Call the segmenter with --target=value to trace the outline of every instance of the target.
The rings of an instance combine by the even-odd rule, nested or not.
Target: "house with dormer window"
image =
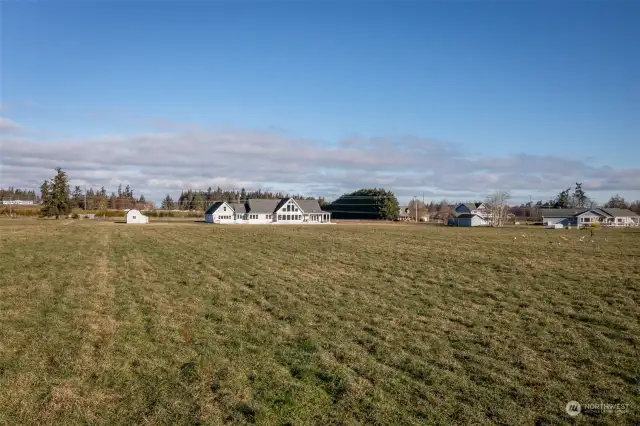
[[[477,202],[473,203],[461,203],[456,206],[453,211],[455,218],[451,221],[458,226],[480,226],[489,225],[491,216],[486,205],[481,202]]]
[[[205,213],[205,222],[219,224],[320,224],[331,223],[331,213],[321,210],[317,200],[296,200],[292,198],[285,198],[281,199],[248,199],[243,203],[215,202]]]

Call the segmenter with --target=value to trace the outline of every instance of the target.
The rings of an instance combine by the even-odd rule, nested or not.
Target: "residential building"
[[[458,226],[485,226],[490,224],[490,215],[485,204],[481,202],[476,202],[474,203],[461,203],[456,206],[453,212],[455,218],[449,222],[452,224]]]
[[[410,215],[409,206],[408,206],[404,205],[406,206],[399,206],[399,210],[398,219],[400,221],[406,221],[410,219]]]
[[[323,211],[316,200],[296,200],[292,198],[285,198],[281,199],[250,199],[242,203],[231,203],[222,201],[214,203],[205,213],[205,222],[220,224],[320,224],[331,223],[331,213]]]
[[[0,200],[0,204],[9,205],[31,205],[35,204],[34,201],[30,200],[11,200],[3,199],[5,200]]]
[[[580,209],[541,209],[540,214],[541,214],[543,223],[547,226],[554,226],[558,223],[564,227],[574,226],[579,227],[589,226],[596,223],[605,226],[623,227],[628,226],[640,226],[640,216],[631,210],[615,208],[598,208],[588,209],[582,208]]]

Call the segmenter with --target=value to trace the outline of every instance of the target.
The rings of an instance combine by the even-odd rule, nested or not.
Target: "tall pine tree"
[[[43,205],[40,210],[40,216],[46,217],[55,216],[57,220],[62,215],[68,215],[72,210],[69,190],[68,175],[59,167],[55,169],[57,173],[50,184],[46,179],[41,186]]]

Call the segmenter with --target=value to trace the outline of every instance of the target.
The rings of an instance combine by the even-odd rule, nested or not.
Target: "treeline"
[[[298,194],[289,195],[288,193],[264,191],[260,190],[254,191],[246,191],[243,187],[240,191],[234,190],[224,190],[218,186],[214,191],[210,186],[206,191],[190,189],[182,192],[175,202],[169,193],[162,201],[160,209],[169,210],[205,210],[212,204],[217,201],[236,202],[242,202],[247,199],[273,199],[290,197],[296,199],[307,199],[312,200],[316,197],[308,197]],[[327,202],[322,198],[317,198],[321,206]]]
[[[40,197],[36,194],[34,190],[24,189],[19,189],[12,187],[6,189],[0,188],[0,200],[13,200],[32,201],[37,204],[40,200]]]
[[[540,200],[534,203],[532,202],[511,207],[508,211],[518,217],[532,218],[536,220],[540,218],[540,209],[547,208],[586,208],[588,209],[600,207],[605,208],[613,208],[628,209],[640,215],[640,199],[633,202],[628,202],[622,197],[617,194],[613,196],[605,203],[600,205],[594,200],[588,196],[582,188],[582,183],[576,182],[575,187],[569,187],[561,192],[553,199],[545,201]]]
[[[124,188],[120,184],[115,192],[108,193],[103,186],[99,189],[89,188],[85,192],[81,186],[74,186],[72,190],[65,179],[66,191],[64,196],[68,196],[70,207],[85,210],[98,210],[102,211],[107,209],[120,210],[135,208],[141,210],[155,209],[155,205],[146,199],[142,193],[139,197],[134,196],[134,191],[128,184]],[[35,203],[39,203],[43,200],[42,196],[36,195],[35,191],[31,190],[24,190],[11,188],[5,189],[0,189],[0,199],[5,200],[29,200]],[[49,183],[53,184],[55,178],[53,178]]]
[[[120,184],[115,192],[108,194],[104,186],[99,189],[90,188],[86,190],[86,195],[81,186],[75,186],[70,193],[70,199],[72,208],[77,208],[85,210],[101,210],[114,209],[121,210],[134,208],[139,210],[154,209],[153,203],[146,200],[143,194],[138,197],[134,196],[134,192],[129,184],[124,187]]]

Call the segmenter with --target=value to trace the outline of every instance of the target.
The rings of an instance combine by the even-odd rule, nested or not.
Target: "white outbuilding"
[[[147,224],[148,222],[148,217],[142,214],[139,210],[134,209],[127,211],[126,222],[128,224]]]

